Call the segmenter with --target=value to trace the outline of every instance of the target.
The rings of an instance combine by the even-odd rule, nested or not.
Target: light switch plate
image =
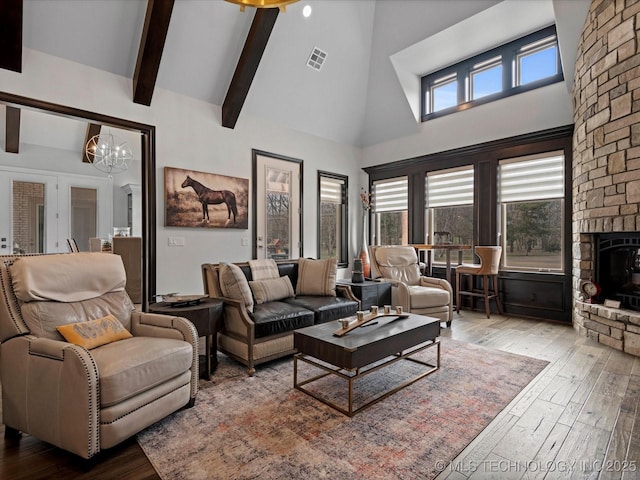
[[[168,237],[168,244],[169,246],[173,246],[180,247],[185,246],[185,238],[183,237],[175,237],[171,236],[173,237]]]

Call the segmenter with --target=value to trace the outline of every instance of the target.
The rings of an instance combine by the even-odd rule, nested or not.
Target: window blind
[[[377,181],[373,183],[373,211],[376,213],[408,210],[408,177],[399,177],[394,179],[388,179]]]
[[[429,172],[426,177],[426,204],[427,208],[431,208],[445,206],[468,205],[472,205],[474,200],[474,170],[472,165],[467,167]]]
[[[499,198],[502,203],[511,202],[537,200],[555,198],[564,198],[564,156],[562,152],[555,152],[541,155],[499,161]]]
[[[343,204],[343,188],[344,182],[343,180],[326,177],[320,177],[320,198],[321,202],[339,204]]]

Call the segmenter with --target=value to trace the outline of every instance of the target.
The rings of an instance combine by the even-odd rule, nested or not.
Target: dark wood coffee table
[[[406,318],[390,317],[380,317],[375,324],[366,324],[341,337],[332,335],[340,328],[339,322],[330,322],[299,329],[294,331],[294,346],[299,352],[294,357],[294,388],[306,393],[346,415],[351,416],[439,369],[440,365],[440,342],[436,339],[440,334],[440,321],[435,318],[410,314]],[[430,367],[418,375],[406,380],[400,385],[369,401],[354,409],[353,400],[353,388],[355,380],[401,360],[408,360]],[[348,381],[348,404],[346,409],[306,388],[304,386],[328,375],[335,375]],[[298,381],[298,364],[299,360],[325,371],[320,374],[302,381]],[[413,357],[417,352],[436,346],[436,359],[433,365]]]

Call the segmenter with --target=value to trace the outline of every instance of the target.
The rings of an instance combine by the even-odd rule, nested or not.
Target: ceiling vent
[[[327,53],[321,50],[315,46],[311,53],[307,62],[307,66],[316,70],[320,70],[326,58]]]

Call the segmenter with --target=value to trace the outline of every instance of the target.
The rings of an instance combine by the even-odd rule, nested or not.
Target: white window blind
[[[321,202],[339,204],[343,204],[343,197],[342,193],[344,184],[343,180],[325,177],[320,177],[320,198]]]
[[[473,205],[474,198],[474,174],[473,165],[468,167],[428,172],[426,178],[426,188],[427,208],[431,208],[445,206],[468,205]]]
[[[399,177],[394,179],[388,179],[377,181],[373,183],[373,209],[375,213],[408,210],[408,177]]]
[[[501,203],[557,198],[564,198],[564,154],[560,152],[553,152],[542,155],[524,157],[500,161],[499,168],[499,197]]]

